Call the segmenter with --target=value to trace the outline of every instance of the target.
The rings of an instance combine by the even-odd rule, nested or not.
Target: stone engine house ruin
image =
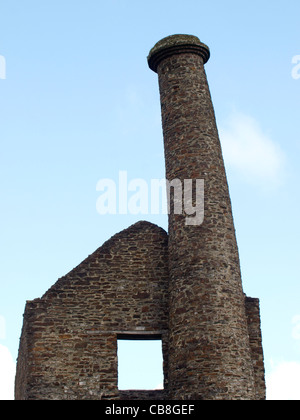
[[[242,287],[239,258],[227,181],[213,107],[204,67],[210,56],[209,48],[196,37],[188,35],[174,35],[163,39],[154,46],[148,57],[149,68],[158,74],[162,114],[167,180],[204,179],[204,219],[202,225],[185,225],[185,214],[173,214],[174,194],[170,196],[169,233],[155,225],[141,221],[114,236],[68,274],[57,281],[42,297],[26,303],[17,367],[15,397],[19,400],[60,399],[128,399],[265,400],[264,366],[260,322],[259,299],[245,297]],[[126,336],[146,339],[161,338],[163,351],[164,389],[150,391],[118,390],[118,377],[117,339]]]

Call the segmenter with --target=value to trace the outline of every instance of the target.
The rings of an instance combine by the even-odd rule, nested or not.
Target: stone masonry
[[[260,324],[259,301],[245,296],[242,287],[239,258],[229,192],[214,112],[204,67],[210,56],[209,48],[196,37],[188,35],[174,35],[157,42],[148,57],[149,67],[158,74],[161,102],[167,180],[204,180],[204,222],[199,225],[186,225],[186,214],[174,214],[174,195],[172,189],[170,198],[169,233],[148,222],[140,222],[114,236],[78,266],[54,285],[42,298],[27,302],[20,344],[16,380],[16,399],[38,400],[43,399],[108,399],[261,400],[265,399],[264,365]],[[164,391],[118,391],[117,338],[127,336],[145,339],[158,338],[162,339],[164,366]]]
[[[215,118],[204,66],[210,55],[209,48],[193,36],[173,36],[159,42],[151,51],[149,58],[149,66],[158,73],[159,79],[166,162],[166,176],[168,180],[179,179],[204,179],[205,193],[204,223],[198,226],[185,226],[185,215],[175,215],[172,211],[169,218],[170,317],[169,330],[169,390],[172,398],[180,398],[183,392],[188,398],[199,399],[241,398],[250,399],[255,398],[255,389],[253,365],[249,348],[249,340],[245,310],[245,303],[241,279],[239,259],[227,182]]]
[[[62,278],[42,297],[26,304],[16,380],[16,399],[91,399],[120,398],[117,385],[117,334],[161,335],[166,361],[168,352],[168,237],[164,230],[147,222],[140,222],[124,231],[117,234],[66,276]],[[165,381],[167,381],[168,371],[165,365]]]

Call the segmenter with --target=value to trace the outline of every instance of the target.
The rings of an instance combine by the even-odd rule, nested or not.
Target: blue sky
[[[97,182],[103,178],[118,179],[119,171],[127,171],[129,179],[141,178],[147,180],[164,177],[164,160],[157,76],[148,69],[146,59],[149,51],[158,40],[170,34],[183,33],[196,35],[211,48],[211,57],[206,67],[222,144],[230,189],[240,254],[244,289],[247,295],[260,298],[266,371],[268,378],[268,398],[300,399],[300,284],[299,280],[300,132],[299,118],[300,72],[296,67],[300,60],[299,1],[233,1],[165,0],[137,1],[67,0],[61,1],[11,0],[2,2],[0,9],[0,180],[1,201],[0,214],[0,399],[11,396],[11,378],[17,353],[25,301],[39,297],[60,277],[68,272],[114,234],[141,219],[149,220],[167,229],[167,217],[163,215],[99,215],[96,210]]]

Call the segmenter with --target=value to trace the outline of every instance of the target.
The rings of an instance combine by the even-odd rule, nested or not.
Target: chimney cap
[[[203,59],[204,65],[208,60],[210,56],[210,52],[209,47],[200,41],[198,37],[192,35],[180,34],[176,35],[172,35],[164,38],[155,44],[155,46],[151,49],[147,59],[148,59],[148,64],[151,70],[157,73],[157,68],[160,62],[165,58],[175,54],[180,54],[185,52],[199,54]]]

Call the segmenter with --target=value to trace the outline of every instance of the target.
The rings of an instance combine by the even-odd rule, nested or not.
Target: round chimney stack
[[[170,189],[169,240],[169,268],[170,272],[169,293],[169,389],[171,399],[255,399],[254,375],[245,307],[245,297],[243,293],[237,245],[228,186],[214,111],[204,67],[210,56],[209,48],[196,37],[189,35],[173,35],[161,40],[152,48],[148,57],[149,67],[158,74],[160,92],[166,166],[166,177],[170,184],[174,182],[183,188],[181,194]],[[186,208],[186,184],[193,185],[192,205],[197,211],[197,186],[205,188],[198,196],[204,198],[203,209],[204,216],[192,220]],[[181,195],[182,214],[177,211]]]

